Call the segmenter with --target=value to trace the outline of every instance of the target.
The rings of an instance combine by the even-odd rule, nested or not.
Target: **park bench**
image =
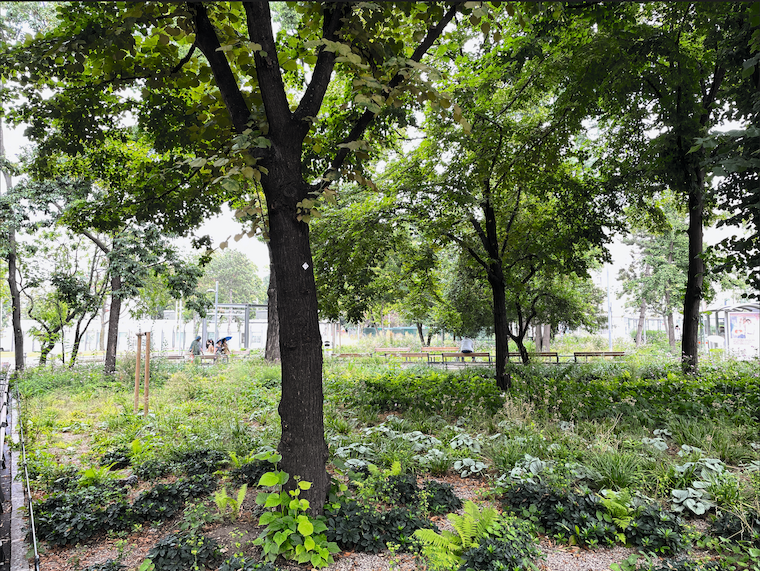
[[[197,362],[201,364],[207,363],[210,364],[214,364],[217,359],[217,354],[202,354],[191,358],[192,362]]]
[[[597,358],[612,358],[612,359],[626,356],[624,351],[577,351],[573,353],[575,362],[579,362],[579,358],[583,358],[585,362],[590,359]]]
[[[393,347],[389,348],[377,348],[373,350],[376,355],[381,355],[388,356],[393,355],[397,356],[404,353],[409,353],[412,349],[409,347]]]
[[[457,366],[478,364],[491,363],[491,357],[489,352],[474,352],[470,353],[452,352],[446,352],[441,354],[442,360],[444,367],[451,365],[457,365]]]
[[[445,353],[451,353],[459,351],[459,347],[432,346],[428,347],[422,347],[421,351],[429,354],[429,362],[436,362],[437,360],[438,354]]]
[[[532,352],[528,353],[530,361],[533,362],[541,360],[541,361],[559,363],[559,356],[558,352]],[[521,354],[518,352],[509,352],[509,357],[513,358],[521,359]]]
[[[251,349],[246,349],[248,350],[235,350],[231,351],[231,356],[233,356],[237,358],[244,358],[249,357],[251,353]]]
[[[423,361],[427,363],[429,360],[430,353],[426,352],[409,352],[407,353],[400,353],[398,356],[402,358],[407,362],[414,361]]]
[[[333,354],[333,358],[342,358],[340,359],[349,358],[364,358],[368,356],[367,354],[363,353],[342,353],[338,354]]]

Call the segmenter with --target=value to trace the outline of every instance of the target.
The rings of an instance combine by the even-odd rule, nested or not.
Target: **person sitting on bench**
[[[463,337],[461,340],[460,353],[466,354],[474,352],[474,339],[467,337]],[[474,357],[472,359],[474,362]]]

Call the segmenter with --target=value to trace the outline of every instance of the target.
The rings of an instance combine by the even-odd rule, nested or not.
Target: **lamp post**
[[[215,292],[214,313],[214,342],[218,341],[218,280],[215,280],[215,288],[205,290],[208,292]]]

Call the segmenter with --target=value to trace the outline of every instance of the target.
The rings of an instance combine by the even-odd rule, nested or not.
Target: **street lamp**
[[[215,292],[214,313],[214,342],[218,341],[218,280],[215,280],[215,289],[208,289],[205,291],[209,292]]]

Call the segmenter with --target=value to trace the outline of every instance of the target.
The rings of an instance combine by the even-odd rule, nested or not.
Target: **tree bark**
[[[496,386],[502,390],[509,390],[511,387],[511,377],[505,374],[505,367],[508,355],[508,343],[509,337],[505,290],[500,265],[492,263],[488,279],[490,285],[492,290],[496,352]]]
[[[422,346],[425,346],[425,341],[423,329],[423,325],[421,322],[417,322],[415,323],[419,338]]]
[[[268,288],[267,292],[268,296],[267,319],[267,333],[265,349],[265,361],[272,363],[281,361],[280,344],[280,328],[277,310],[277,290],[274,265],[272,259],[272,252],[271,245],[268,244],[268,249],[270,260],[270,275]]]
[[[40,367],[46,365],[48,356],[55,346],[55,342],[41,342],[40,356],[38,363]]]
[[[8,271],[7,279],[11,296],[12,310],[12,325],[14,340],[15,362],[15,367],[16,371],[23,371],[25,366],[24,359],[24,355],[23,332],[21,326],[21,295],[18,288],[17,277],[17,252],[16,245],[15,230],[10,230],[8,234],[8,251],[7,255]],[[5,158],[4,133],[2,122],[0,120],[0,158]],[[6,185],[6,192],[10,191],[12,187],[12,178],[10,173],[4,170],[2,172]]]
[[[646,316],[647,305],[646,301],[642,301],[640,308],[635,341],[636,347],[638,348],[642,346],[644,342],[643,334]]]
[[[111,299],[107,340],[105,360],[104,371],[106,375],[113,375],[116,370],[116,357],[118,338],[119,321],[122,301],[120,296],[121,282],[120,276],[116,275],[112,275],[111,280]]]
[[[268,205],[273,273],[277,286],[277,314],[279,322],[282,381],[281,399],[278,410],[281,418],[282,434],[278,449],[282,456],[281,469],[294,478],[310,481],[313,486],[301,495],[309,501],[314,515],[320,514],[329,488],[330,479],[326,469],[328,450],[324,437],[322,372],[323,356],[317,309],[317,297],[309,239],[308,225],[297,220],[297,209],[295,205],[304,191],[300,186],[300,156],[294,156],[294,164],[274,164],[263,186],[267,197]]]
[[[21,295],[18,286],[17,279],[17,261],[15,231],[11,230],[8,235],[8,253],[7,257],[8,265],[8,274],[7,279],[11,296],[12,308],[12,326],[14,339],[15,371],[23,371],[25,366],[23,331],[21,325]]]
[[[689,225],[688,229],[689,245],[689,260],[686,290],[684,300],[684,317],[682,347],[682,366],[685,373],[696,373],[698,366],[698,342],[699,314],[700,303],[703,296],[703,282],[705,267],[702,257],[703,245],[703,228],[704,206],[703,186],[704,176],[701,171],[689,194]]]

